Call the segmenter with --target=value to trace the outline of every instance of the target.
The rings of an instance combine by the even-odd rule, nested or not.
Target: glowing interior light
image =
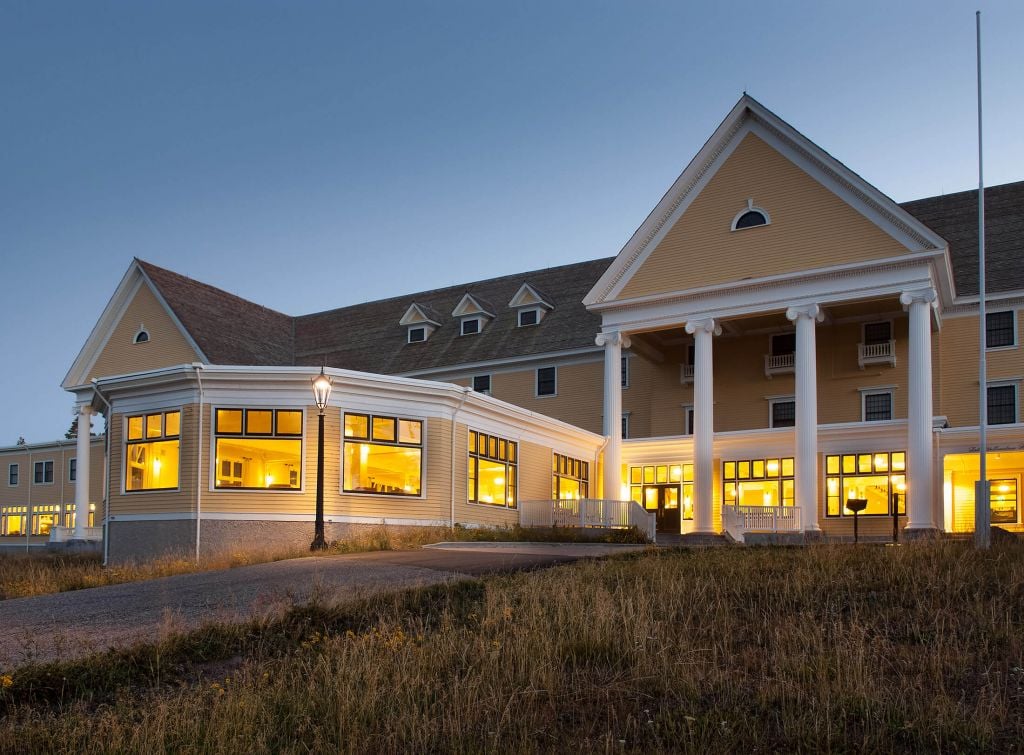
[[[998,486],[997,491],[1001,493],[1005,493],[1009,492],[1010,488],[1008,484],[1003,483]]]
[[[159,477],[162,464],[159,458],[154,458],[153,465],[153,471],[155,477]]]
[[[494,479],[494,484],[499,486],[504,485],[505,481],[505,477],[499,476]]]
[[[833,496],[838,495],[839,483],[838,479],[834,478],[829,478],[827,481],[828,495]]]
[[[274,478],[272,474],[267,474],[265,477],[265,483],[266,487],[270,487],[273,484]]]
[[[885,454],[880,453],[875,455],[874,462],[876,469],[880,470],[884,470],[887,466],[887,459]]]
[[[766,506],[771,506],[773,502],[773,496],[770,490],[763,493],[763,504]]]
[[[727,496],[730,498],[735,498],[736,494],[735,490],[731,487],[730,486],[727,490]]]
[[[360,444],[359,448],[360,458],[360,462],[364,464],[367,462],[369,455],[370,449],[368,445],[364,444]]]
[[[767,474],[770,476],[774,476],[778,474],[779,469],[779,465],[777,461],[772,460],[767,462],[766,467]]]

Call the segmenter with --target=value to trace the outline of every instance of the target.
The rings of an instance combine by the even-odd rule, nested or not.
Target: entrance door
[[[679,508],[680,489],[679,485],[670,484],[668,485],[652,485],[644,486],[644,503],[647,510],[656,512],[656,530],[660,533],[666,533],[679,534],[681,530],[680,507]]]

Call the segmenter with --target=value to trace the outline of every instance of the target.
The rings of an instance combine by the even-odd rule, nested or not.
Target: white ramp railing
[[[795,506],[722,506],[723,529],[737,542],[744,542],[745,534],[749,532],[798,532],[802,530],[801,510]]]
[[[49,543],[64,543],[74,539],[74,528],[62,526],[54,526],[50,528],[49,539]],[[85,541],[102,541],[103,537],[103,527],[85,527]]]
[[[523,527],[551,527],[622,528],[635,527],[653,541],[655,537],[656,523],[654,513],[647,511],[636,502],[599,499],[566,499],[562,500],[541,500],[521,501],[520,506],[520,522]]]

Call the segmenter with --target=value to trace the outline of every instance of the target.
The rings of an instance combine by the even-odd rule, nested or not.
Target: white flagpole
[[[976,11],[977,80],[978,136],[978,248],[979,336],[979,481],[976,487],[975,504],[975,546],[980,549],[990,548],[991,533],[990,526],[990,494],[987,471],[987,363],[986,359],[987,339],[986,304],[985,235],[983,161],[982,106],[981,39],[980,11]]]

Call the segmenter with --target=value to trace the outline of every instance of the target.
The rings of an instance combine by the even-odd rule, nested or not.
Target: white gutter
[[[450,440],[451,453],[450,458],[450,526],[454,531],[455,523],[455,466],[456,462],[455,443],[455,437],[457,421],[457,417],[469,395],[473,392],[472,387],[462,387],[463,393],[462,398],[459,404],[453,412],[452,417]]]
[[[104,425],[104,462],[103,507],[103,558],[102,565],[107,567],[109,556],[109,497],[110,477],[109,473],[110,461],[110,439],[109,424],[112,414],[112,407],[110,403],[98,388],[97,380],[93,379],[93,391],[107,407]],[[76,512],[76,516],[80,516],[81,512]]]
[[[204,396],[201,373],[204,366],[200,363],[192,363],[198,385],[199,399],[198,418],[197,454],[196,514],[196,535],[195,556],[197,564],[200,559],[201,517],[202,469],[203,425],[204,413]]]
[[[603,453],[610,440],[610,436],[604,436],[603,441],[595,453],[593,470],[596,477],[597,471],[600,465],[601,456]],[[603,474],[600,479],[602,479],[602,498],[609,501],[609,497],[606,491],[603,491]]]

